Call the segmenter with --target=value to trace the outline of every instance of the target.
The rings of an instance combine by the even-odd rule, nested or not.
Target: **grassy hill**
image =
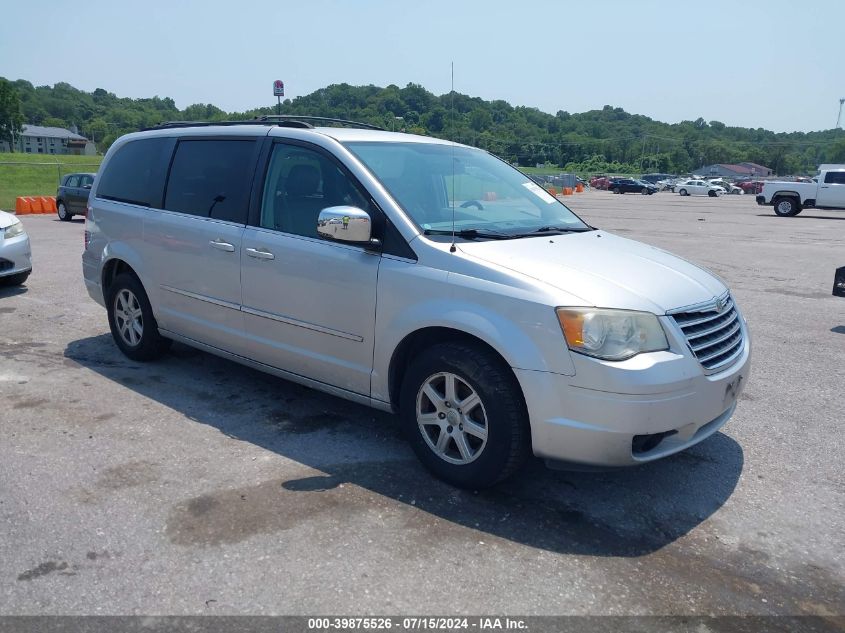
[[[55,195],[60,178],[65,174],[75,172],[97,172],[103,156],[46,155],[42,154],[0,153],[0,210],[14,211],[16,197],[23,196]]]

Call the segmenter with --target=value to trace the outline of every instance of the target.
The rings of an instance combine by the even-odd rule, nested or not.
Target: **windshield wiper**
[[[481,230],[472,228],[470,229],[463,229],[454,231],[454,236],[466,239],[497,239],[501,240],[519,237],[518,235],[509,234],[493,231]],[[423,233],[426,235],[452,235],[453,231],[449,230],[425,229]]]
[[[529,232],[519,234],[520,237],[546,233],[575,233],[586,232],[596,230],[594,227],[586,226],[588,227],[569,227],[549,225],[550,226],[544,226]]]

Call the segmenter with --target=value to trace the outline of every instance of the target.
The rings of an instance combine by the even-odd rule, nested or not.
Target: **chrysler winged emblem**
[[[726,301],[724,298],[720,297],[716,299],[715,307],[717,312],[721,313],[724,309],[726,305]]]

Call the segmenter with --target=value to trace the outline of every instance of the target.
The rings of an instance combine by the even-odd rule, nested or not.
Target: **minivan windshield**
[[[345,146],[363,162],[419,227],[428,235],[451,234],[453,227],[458,237],[466,239],[503,239],[560,232],[581,232],[591,228],[552,195],[513,167],[484,151],[463,146],[414,142],[347,142]]]

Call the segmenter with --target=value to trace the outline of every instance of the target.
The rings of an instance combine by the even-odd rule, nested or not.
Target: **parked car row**
[[[590,186],[597,189],[611,191],[618,194],[627,193],[637,193],[648,195],[661,191],[668,191],[682,195],[707,195],[714,196],[726,193],[740,196],[746,192],[744,188],[721,178],[708,179],[698,176],[680,178],[667,174],[646,174],[641,178],[611,177],[597,176],[590,179]]]

